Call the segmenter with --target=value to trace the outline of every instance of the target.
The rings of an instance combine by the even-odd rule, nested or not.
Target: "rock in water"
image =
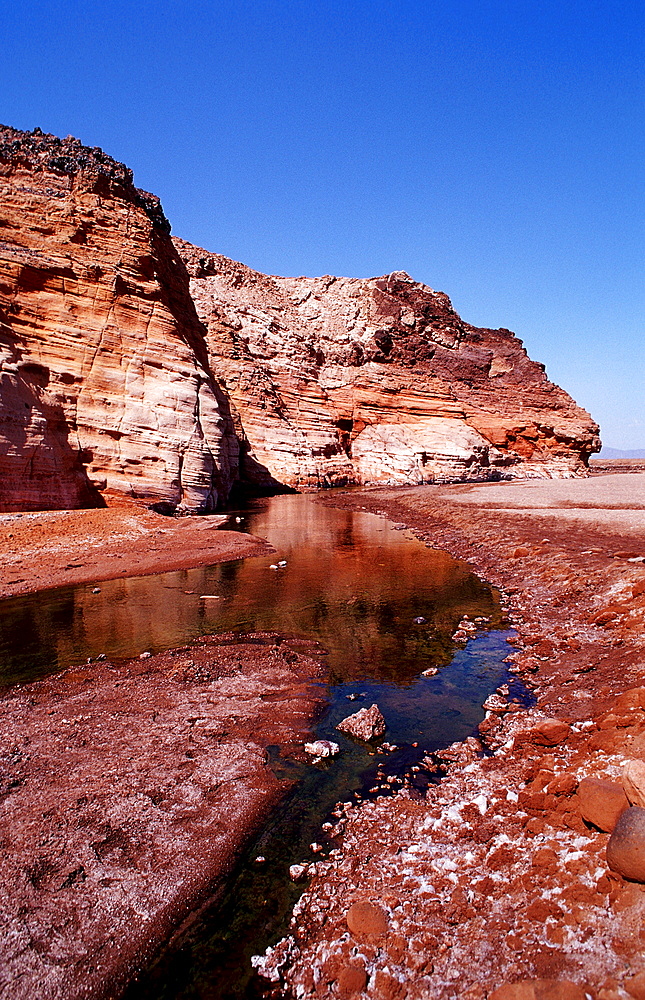
[[[261,485],[317,486],[372,483],[399,484],[536,477],[565,477],[585,472],[589,454],[599,448],[596,425],[570,396],[547,380],[543,366],[530,361],[521,343],[510,331],[473,328],[456,314],[447,296],[415,281],[402,270],[368,280],[328,276],[287,278],[264,275],[231,260],[176,239],[175,244],[191,276],[190,287],[200,318],[206,327],[211,366],[222,375],[245,434],[243,462],[245,476]]]
[[[37,130],[27,133],[0,126],[0,309],[2,336],[0,351],[0,509],[53,509],[100,505],[104,489],[193,511],[209,511],[225,498],[237,474],[238,446],[227,401],[209,369],[203,330],[189,293],[188,275],[169,236],[170,227],[157,198],[134,187],[131,170],[96,148],[88,148],[72,137],[62,140]]]
[[[640,882],[645,882],[645,808],[633,806],[624,811],[619,818],[615,826],[607,846],[607,861],[610,868],[625,878]]]
[[[304,744],[304,749],[307,754],[322,758],[333,756],[339,753],[340,749],[337,743],[330,741],[321,739],[313,742]]]
[[[374,704],[368,708],[362,708],[356,713],[346,718],[336,726],[337,730],[347,733],[359,739],[367,741],[380,736],[385,732],[386,728],[385,720],[377,705]]]

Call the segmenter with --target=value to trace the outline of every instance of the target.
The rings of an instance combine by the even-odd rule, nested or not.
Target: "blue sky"
[[[116,0],[14,0],[0,11],[3,58],[0,122],[18,127],[74,135],[132,166],[137,184],[159,195],[177,235],[270,273],[369,276],[400,269],[450,295],[462,318],[477,325],[511,328],[524,341],[529,353],[600,422],[604,443],[623,449],[645,447],[645,274],[645,71],[645,7],[642,3],[407,0],[395,2],[263,0],[143,0],[137,4]]]

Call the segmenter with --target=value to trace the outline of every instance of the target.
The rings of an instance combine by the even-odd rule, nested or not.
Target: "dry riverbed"
[[[645,488],[644,473],[566,481],[540,481],[494,485],[366,490],[322,501],[378,512],[411,527],[419,537],[468,561],[480,575],[504,590],[519,636],[509,651],[513,668],[534,691],[538,703],[529,711],[509,702],[502,690],[481,728],[479,741],[455,746],[442,755],[447,777],[421,801],[406,791],[365,804],[339,803],[333,856],[320,864],[294,914],[291,933],[259,964],[278,997],[367,997],[388,1000],[485,1000],[582,1000],[586,993],[596,1000],[643,1000],[645,990],[645,887],[610,873],[605,856],[608,835],[583,819],[578,784],[586,775],[618,782],[626,760],[645,760]]]

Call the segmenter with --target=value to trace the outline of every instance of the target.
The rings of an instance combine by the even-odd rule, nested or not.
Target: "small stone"
[[[302,881],[306,876],[308,872],[308,866],[297,864],[289,866],[289,876],[292,881],[297,882]]]
[[[98,587],[96,587],[92,589],[92,594],[97,594],[101,593],[101,589]]]
[[[645,807],[631,806],[622,813],[615,826],[607,846],[607,861],[610,868],[624,878],[640,882],[645,882]]]
[[[345,966],[340,972],[338,976],[337,983],[339,993],[343,996],[348,996],[362,992],[366,989],[368,978],[365,969],[355,966]]]
[[[589,823],[606,832],[611,832],[614,828],[619,817],[623,811],[629,807],[629,802],[621,785],[611,781],[590,777],[581,779],[577,792],[578,806],[582,818]]]
[[[152,656],[151,652],[147,651],[144,651],[139,655],[139,659],[143,660],[144,659],[150,658]]]
[[[420,625],[425,623],[427,619],[421,616],[418,616],[413,619],[414,624]]]
[[[622,776],[622,784],[628,799],[631,805],[636,806],[645,807],[645,762],[638,760],[630,760],[624,765]]]
[[[353,715],[349,716],[336,726],[337,730],[347,733],[357,738],[367,741],[380,736],[386,731],[386,724],[384,718],[377,705],[374,704],[368,708],[363,708]]]
[[[505,714],[509,709],[509,704],[507,700],[495,692],[487,697],[483,704],[483,707],[485,711],[497,714]]]
[[[318,740],[311,743],[304,744],[304,748],[305,752],[312,756],[320,758],[324,758],[336,755],[340,752],[340,746],[334,742],[325,740]]]
[[[388,928],[388,918],[386,912],[378,905],[368,901],[358,901],[351,906],[347,912],[346,919],[348,927],[352,934],[360,936],[379,937],[385,934]]]
[[[257,856],[256,856],[254,860],[255,864],[260,865],[264,865],[266,862],[266,858],[263,856],[259,855]]]

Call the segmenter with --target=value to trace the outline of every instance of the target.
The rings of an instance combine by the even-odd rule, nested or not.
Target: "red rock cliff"
[[[598,449],[597,427],[567,394],[551,383],[509,331],[476,329],[460,320],[447,298],[400,272],[374,279],[271,277],[168,236],[170,228],[157,198],[133,187],[131,171],[99,150],[82,146],[78,140],[0,127],[0,510],[63,508],[101,503],[104,491],[170,502],[188,510],[212,510],[239,476],[262,489],[360,483],[412,483],[533,476],[566,476],[584,473],[589,454]]]
[[[526,477],[565,477],[585,473],[589,454],[599,448],[598,428],[569,395],[547,379],[542,366],[531,361],[517,338],[507,330],[476,329],[459,319],[446,295],[414,282],[404,271],[368,280],[331,277],[285,278],[263,275],[226,258],[174,240],[191,276],[191,290],[200,318],[207,328],[211,364],[221,377],[245,436],[244,475],[262,486],[277,481],[294,486],[316,486],[349,483],[410,483]]]
[[[84,148],[78,140],[0,127],[0,510],[80,507],[100,502],[103,489],[179,504],[190,510],[212,510],[237,475],[237,445],[226,400],[209,370],[203,331],[188,292],[188,277],[169,236],[170,227],[156,198],[133,187],[132,172],[97,149]]]

